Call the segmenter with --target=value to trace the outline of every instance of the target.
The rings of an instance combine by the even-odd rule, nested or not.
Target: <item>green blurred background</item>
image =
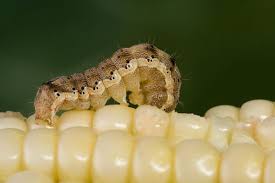
[[[141,0],[137,1],[123,0],[85,0],[81,1],[69,0],[46,0],[42,1],[28,0],[1,0],[0,5],[0,75],[1,90],[0,95],[0,111],[11,110],[20,111],[27,115],[33,113],[33,100],[37,89],[41,83],[59,75],[66,75],[83,70],[96,65],[104,58],[109,57],[118,47],[127,47],[137,43],[150,42],[172,54],[176,55],[177,62],[184,78],[181,97],[181,103],[178,107],[178,111],[190,112],[202,114],[210,107],[221,104],[230,104],[239,106],[244,102],[251,99],[261,98],[275,100],[274,72],[275,68],[275,0],[269,0],[172,0],[158,1]]]

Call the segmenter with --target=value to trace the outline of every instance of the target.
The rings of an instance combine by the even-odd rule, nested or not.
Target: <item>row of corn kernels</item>
[[[269,152],[275,148],[275,129],[274,104],[266,100],[253,100],[242,105],[240,109],[236,107],[225,105],[214,107],[206,112],[205,118],[192,114],[172,112],[167,113],[155,107],[146,105],[140,106],[136,109],[120,105],[108,105],[96,111],[85,110],[81,111],[75,110],[65,112],[60,117],[56,116],[56,126],[52,128],[59,132],[72,127],[88,127],[93,129],[98,134],[111,130],[120,130],[125,131],[135,136],[153,136],[166,137],[172,145],[176,144],[184,140],[191,139],[199,139],[206,140],[213,145],[220,151],[226,150],[230,144],[241,143],[247,143],[258,144],[263,148],[265,152]],[[40,125],[37,125],[33,115],[28,118],[25,122],[19,114],[8,113],[0,115],[0,129],[11,128],[16,128],[23,131],[27,131],[38,128],[48,128],[43,121],[39,121]]]
[[[83,127],[74,127],[65,130],[59,133],[52,129],[41,128],[33,130],[25,134],[21,131],[16,129],[6,129],[0,130],[0,144],[1,148],[0,157],[0,179],[9,183],[52,183],[56,182],[67,183],[86,183],[90,182],[99,183],[150,183],[154,182],[163,183],[275,183],[275,150],[266,154],[258,145],[245,143],[241,144],[233,144],[225,151],[221,152],[204,140],[185,140],[172,147],[167,138],[150,136],[142,137],[133,136],[126,132],[120,130],[116,130],[100,133],[98,136],[91,128]],[[29,170],[26,172],[18,172],[22,170]]]

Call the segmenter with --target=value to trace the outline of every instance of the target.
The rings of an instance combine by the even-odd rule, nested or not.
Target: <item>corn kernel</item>
[[[245,103],[241,106],[240,113],[240,121],[255,123],[260,122],[269,117],[272,116],[274,110],[274,106],[272,102],[265,100],[252,100]]]
[[[28,170],[38,171],[40,172],[56,179],[57,164],[56,160],[57,146],[57,134],[55,130],[54,129],[40,128],[41,129],[36,129],[32,130],[27,134],[26,134],[23,151],[24,151],[24,168]]]
[[[270,117],[266,119],[261,123],[259,123],[256,127],[256,138],[259,143],[263,149],[267,152],[274,150],[275,150],[275,117]]]
[[[231,146],[230,146],[228,150],[224,153],[222,158],[220,170],[220,182],[223,183],[261,183],[262,178],[263,174],[263,170],[264,154],[258,146],[254,144],[235,144]]]
[[[130,169],[132,154],[134,143],[132,136],[127,133],[122,131],[117,130],[115,131],[110,131],[100,134],[95,145],[95,149],[92,164],[92,170],[91,172],[93,176],[93,183],[125,183],[129,181],[129,177]]]
[[[22,171],[24,172],[19,172],[15,174],[10,177],[9,178],[6,183],[54,183],[54,181],[49,177],[45,175],[35,171]]]
[[[1,112],[0,115],[0,129],[8,129],[8,128],[21,130],[25,132],[27,131],[27,126],[25,122],[25,118],[20,114],[22,113],[13,112],[7,111],[9,112]]]
[[[70,111],[67,111],[62,114],[59,120],[58,128],[61,132],[62,131],[69,128],[76,127],[92,127],[92,123],[94,115],[94,112],[89,110],[74,110]]]
[[[193,114],[189,114],[173,112],[171,114],[171,122],[170,126],[169,137],[171,144],[176,144],[184,140],[191,139],[206,139],[209,124],[207,120],[204,118]]]
[[[210,123],[209,122],[210,126],[208,131],[208,135],[207,139],[209,143],[210,143],[220,151],[224,151],[228,148],[230,141],[233,129],[235,125],[235,122],[232,118],[228,117],[224,118],[218,117],[212,117],[208,119]]]
[[[236,121],[239,121],[239,110],[240,112],[239,108],[235,107],[236,106],[224,105],[219,105],[221,106],[216,106],[210,109],[205,113],[205,117],[207,118],[214,117],[214,116],[224,118],[229,117]]]
[[[90,171],[92,155],[96,138],[95,133],[90,128],[82,127],[75,127],[73,128],[69,128],[63,131],[60,136],[58,144],[58,174],[59,180],[65,181],[69,180],[82,181],[90,181],[91,178]]]
[[[160,109],[154,106],[146,105],[142,105],[137,108],[134,115],[134,133],[139,136],[159,136],[163,137],[167,136],[168,131],[168,127],[170,122],[168,113],[167,113]]]
[[[97,110],[94,117],[94,128],[97,133],[99,133],[110,130],[115,130],[117,129],[125,131],[129,133],[131,133],[132,129],[132,123],[133,119],[134,109],[126,106],[120,105],[107,105]]]
[[[175,183],[213,183],[218,181],[218,171],[220,159],[220,155],[218,151],[213,147],[207,143],[201,140],[186,140],[177,145],[176,149],[174,162],[175,168]]]
[[[171,181],[172,159],[172,152],[170,148],[166,139],[159,137],[154,137],[143,137],[139,139],[135,148],[133,157],[132,174],[131,183],[150,183],[154,182],[161,183],[168,183]]]
[[[9,176],[23,169],[22,164],[22,155],[23,147],[24,135],[25,135],[23,131],[16,129],[3,129],[1,130],[0,131],[0,150],[1,148],[0,155],[0,182],[6,180],[8,176]]]

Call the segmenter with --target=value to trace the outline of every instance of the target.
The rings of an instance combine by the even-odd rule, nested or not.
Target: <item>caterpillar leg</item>
[[[128,105],[126,98],[126,87],[122,79],[122,78],[118,72],[115,65],[112,61],[111,59],[106,59],[108,60],[103,61],[98,67],[100,75],[104,85],[107,90],[108,94],[116,101],[121,104]]]
[[[90,102],[92,109],[98,109],[104,106],[105,106],[105,105],[110,98],[106,91],[101,95],[92,95],[90,98]]]
[[[128,97],[130,102],[131,103],[135,105],[141,105],[145,103],[145,97],[143,93],[141,92],[137,92],[139,93],[130,93]]]

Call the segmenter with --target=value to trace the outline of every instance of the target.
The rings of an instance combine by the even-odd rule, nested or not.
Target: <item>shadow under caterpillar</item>
[[[49,125],[53,125],[53,117],[59,109],[66,110],[75,108],[82,109],[87,109],[91,108],[96,109],[103,107],[110,98],[121,104],[128,105],[127,98],[127,91],[130,92],[129,97],[129,102],[136,105],[149,104],[157,107],[169,112],[175,109],[179,99],[181,84],[181,75],[174,59],[170,55],[151,44],[144,43],[127,48],[122,48],[117,51],[109,58],[100,63],[97,67],[93,67],[81,73],[76,73],[70,76],[63,76],[55,78],[47,82],[42,84],[38,90],[34,103],[36,119],[47,121]]]

